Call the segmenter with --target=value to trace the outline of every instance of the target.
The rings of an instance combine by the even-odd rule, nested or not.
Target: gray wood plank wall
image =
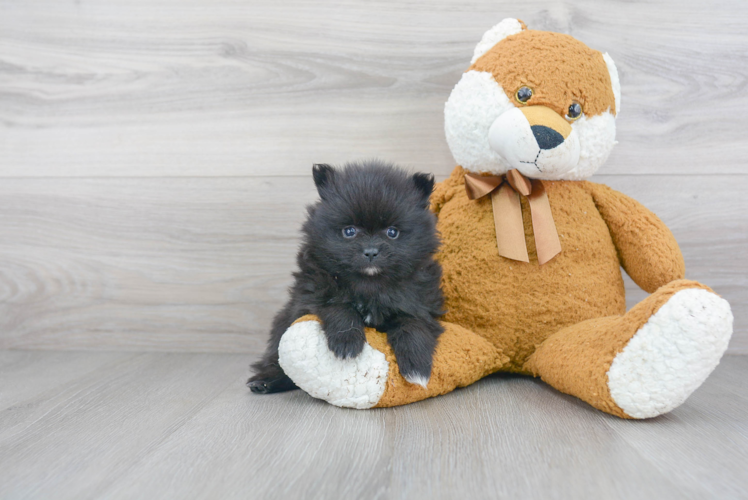
[[[673,230],[683,249],[690,278],[707,283],[733,303],[736,332],[729,351],[748,354],[748,140],[748,4],[740,0],[648,2],[459,1],[314,2],[211,0],[88,1],[0,0],[0,348],[41,348],[206,351],[255,351],[261,347],[272,315],[286,297],[304,206],[316,197],[309,173],[312,162],[336,162],[376,156],[445,177],[454,165],[443,136],[442,106],[484,31],[504,17],[519,17],[532,28],[568,33],[615,58],[622,81],[622,111],[618,120],[618,146],[595,179],[627,193],[654,210]],[[628,281],[630,305],[645,296]]]

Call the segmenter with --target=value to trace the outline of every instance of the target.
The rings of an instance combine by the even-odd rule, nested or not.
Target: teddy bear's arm
[[[679,247],[671,231],[657,216],[635,200],[604,185],[587,182],[598,210],[608,226],[622,266],[635,283],[650,294],[661,286],[675,280],[685,278],[685,264]]]

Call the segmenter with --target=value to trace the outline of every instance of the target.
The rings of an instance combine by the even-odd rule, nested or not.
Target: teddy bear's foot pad
[[[680,405],[699,387],[718,364],[728,345],[732,332],[733,316],[728,302],[715,294],[703,289],[688,289],[677,292],[643,325],[614,359],[608,372],[608,386],[613,400],[625,413],[634,418],[651,418],[668,412]]]
[[[284,333],[279,346],[279,362],[284,371],[297,386],[312,396],[337,406],[361,409],[371,408],[379,402],[385,390],[389,368],[384,354],[365,343],[363,350],[357,357],[350,359],[339,359],[329,350],[326,338],[319,321],[303,321],[294,324]]]

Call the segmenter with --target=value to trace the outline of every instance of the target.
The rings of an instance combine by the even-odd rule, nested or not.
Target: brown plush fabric
[[[677,242],[668,228],[656,215],[645,208],[637,201],[604,185],[591,183],[587,183],[598,210],[608,225],[614,244],[618,251],[620,263],[636,284],[649,293],[672,281],[685,278],[685,264]]]
[[[569,35],[535,30],[524,30],[519,33],[506,37],[478,59],[469,69],[491,73],[507,94],[510,100],[520,106],[525,105],[515,101],[515,93],[522,85],[532,89],[534,95],[527,101],[526,105],[544,105],[555,111],[562,117],[566,115],[569,105],[575,101],[579,103],[587,116],[597,115],[609,109],[611,113],[616,114],[615,100],[607,67],[601,53],[592,49]]]
[[[508,260],[498,255],[490,199],[469,200],[465,193],[463,168],[457,167],[450,178],[436,188],[431,205],[438,213],[438,227],[444,243],[437,257],[443,268],[442,286],[445,294],[448,312],[444,319],[467,328],[488,340],[511,358],[507,370],[525,373],[524,362],[541,342],[561,329],[588,319],[623,314],[625,310],[624,288],[617,255],[607,224],[597,209],[587,181],[543,181],[562,246],[561,253],[542,266],[538,264],[527,200],[522,198],[525,233],[530,263]]]
[[[385,392],[376,407],[387,407],[401,405],[444,394],[457,388],[467,386],[484,377],[499,370],[508,361],[508,357],[502,354],[501,350],[476,334],[457,325],[444,322],[445,330],[440,337],[434,359],[431,378],[426,390],[419,386],[408,383],[400,374],[393,351],[387,341],[386,335],[370,328],[366,329],[367,342],[374,348],[384,353],[389,364],[389,375]]]
[[[616,355],[620,353],[637,331],[678,291],[696,288],[712,291],[711,289],[694,281],[678,280],[664,286],[635,306],[626,315],[592,319],[570,326],[554,334],[543,343],[528,360],[524,368],[562,392],[578,397],[598,409],[623,418],[632,418],[616,405],[609,392],[607,374]]]

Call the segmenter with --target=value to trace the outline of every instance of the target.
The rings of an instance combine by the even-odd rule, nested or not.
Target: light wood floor
[[[24,499],[151,498],[352,498],[505,498],[509,499],[588,498],[666,499],[745,498],[748,494],[748,356],[727,356],[709,379],[683,406],[664,416],[646,421],[625,421],[604,414],[529,377],[494,376],[445,396],[399,408],[360,411],[335,408],[298,391],[268,396],[251,395],[244,385],[246,366],[252,357],[245,354],[0,351],[0,498]]]

